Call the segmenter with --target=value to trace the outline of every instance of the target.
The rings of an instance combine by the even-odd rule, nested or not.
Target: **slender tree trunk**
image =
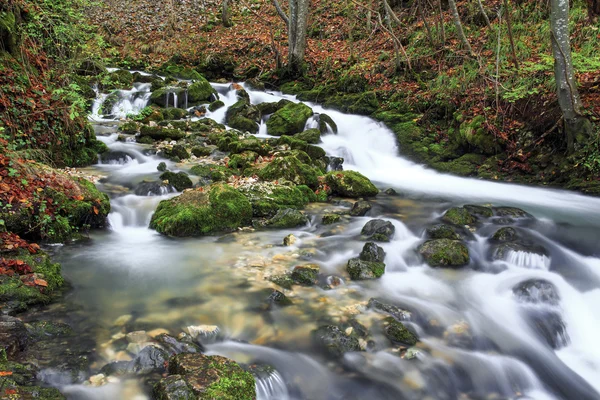
[[[577,87],[571,56],[571,52],[568,23],[569,19],[569,0],[551,0],[551,11],[550,16],[552,47],[554,59],[554,69],[557,88],[558,101],[560,106],[565,124],[565,129],[568,152],[574,151],[574,143],[576,135],[590,135],[591,127],[589,120],[581,116],[581,103]]]
[[[231,17],[228,4],[228,0],[223,0],[222,5],[222,13],[221,18],[222,16],[222,22],[225,27],[229,27],[233,26],[231,19]]]
[[[473,55],[473,51],[468,41],[464,32],[458,11],[455,0],[448,0],[449,5],[451,10],[454,22],[459,38],[463,45],[469,53],[471,55]]]
[[[489,30],[492,31],[492,27],[488,16],[485,10],[483,5],[482,0],[477,0],[478,6],[483,17]]]
[[[426,18],[425,17],[423,10],[423,5],[421,0],[418,0],[417,8],[418,10],[419,15],[425,26],[428,38],[432,46],[435,46],[435,42],[428,22]]]
[[[589,16],[590,23],[595,24],[600,16],[600,0],[586,0],[587,5],[588,9],[588,18]]]
[[[504,7],[506,11],[506,17],[507,25],[509,40],[510,40],[511,52],[512,60],[514,65],[517,70],[519,69],[519,65],[517,57],[515,48],[513,35],[512,30],[512,26],[511,19],[510,15],[511,13],[508,0],[504,0]]]
[[[446,37],[444,19],[442,7],[441,0],[438,0],[437,5],[438,3],[439,19],[442,45],[445,45],[446,41]]]
[[[290,10],[289,15],[289,28],[288,41],[289,45],[288,60],[288,67],[292,76],[297,76],[301,75],[306,47],[306,43],[308,16],[308,9],[310,0],[289,0],[289,6]]]
[[[285,23],[288,28],[289,28],[289,21],[288,17],[283,10],[280,5],[278,1],[279,0],[271,0],[276,9],[276,10],[278,14],[282,19]]]

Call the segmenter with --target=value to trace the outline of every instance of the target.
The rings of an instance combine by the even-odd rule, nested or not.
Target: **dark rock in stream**
[[[148,374],[154,372],[164,372],[166,368],[165,366],[169,357],[168,353],[164,350],[153,345],[149,345],[141,350],[134,360],[131,361],[129,367],[133,373],[140,374]]]
[[[566,329],[566,325],[559,310],[554,310],[535,307],[528,307],[522,311],[525,312],[527,320],[534,332],[553,349],[559,349],[570,344],[570,339]]]
[[[380,219],[373,219],[366,223],[361,232],[362,235],[367,237],[367,240],[381,241],[385,242],[389,242],[393,238],[395,231],[395,227],[391,222]]]
[[[156,337],[157,342],[161,344],[163,348],[168,351],[170,355],[182,353],[195,353],[200,352],[204,349],[201,346],[195,343],[189,337],[189,340],[181,339],[176,338],[167,334],[162,334]]]
[[[383,248],[372,242],[367,242],[364,246],[359,256],[360,260],[365,261],[383,263],[385,257],[385,253]]]
[[[371,298],[368,302],[367,307],[381,313],[387,314],[391,316],[400,321],[406,320],[410,320],[412,315],[409,311],[400,308],[394,305],[388,304],[381,301],[375,298]]]
[[[344,158],[340,157],[326,157],[326,160],[328,160],[328,166],[330,171],[342,171],[343,169]]]
[[[419,246],[418,251],[419,253],[428,264],[433,267],[444,267],[457,268],[468,264],[470,260],[468,247],[458,240],[440,239],[435,240],[429,240]]]
[[[353,336],[347,336],[341,329],[336,326],[330,325],[324,325],[326,326],[321,326],[312,332],[312,338],[315,345],[322,349],[330,356],[334,358],[342,357],[346,352],[361,351],[360,345],[358,339]]]
[[[441,239],[460,240],[461,236],[458,234],[453,226],[446,224],[437,224],[433,226],[426,229],[426,237],[429,239]]]
[[[20,319],[5,315],[0,317],[0,349],[5,352],[7,357],[12,358],[24,351],[28,343],[28,333],[26,327]]]
[[[288,208],[278,210],[274,217],[267,221],[266,226],[273,228],[291,228],[300,226],[308,224],[308,218],[301,212],[297,210]]]
[[[310,265],[297,266],[292,270],[291,279],[296,283],[305,286],[310,286],[315,285],[318,281],[318,277],[320,269],[318,265],[312,264],[308,264]]]
[[[385,270],[385,264],[381,262],[364,261],[357,257],[358,258],[353,258],[348,261],[346,269],[352,280],[366,280],[380,278],[384,274]]]
[[[364,200],[360,200],[356,202],[355,202],[352,207],[349,213],[352,216],[364,216],[371,210],[372,206],[370,202]]]
[[[153,391],[154,395],[154,399],[159,400],[196,400],[196,397],[184,378],[180,375],[172,375],[163,379],[155,385]]]
[[[387,317],[382,321],[384,334],[391,342],[396,343],[412,346],[416,344],[418,340],[417,336],[411,331],[402,323],[398,321],[392,317]]]
[[[559,305],[560,297],[556,288],[551,282],[541,279],[531,279],[520,283],[513,288],[513,292],[519,302],[537,304],[542,303],[552,305]]]
[[[134,191],[135,194],[139,196],[158,196],[166,194],[175,191],[175,188],[170,185],[171,184],[166,184],[161,181],[147,182],[149,181],[141,181],[137,186]]]
[[[501,242],[508,242],[513,241],[518,238],[517,237],[517,233],[515,229],[511,227],[504,227],[499,229],[492,235],[492,239]]]

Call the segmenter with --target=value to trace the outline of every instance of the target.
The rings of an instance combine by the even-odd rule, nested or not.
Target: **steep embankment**
[[[486,13],[492,25],[489,29],[475,2],[458,2],[458,9],[474,56],[462,49],[447,4],[442,3],[443,25],[440,21],[437,5],[417,7],[418,2],[391,2],[401,23],[392,30],[407,52],[396,51],[390,29],[379,26],[379,6],[364,2],[312,1],[308,32],[307,67],[304,78],[290,83],[279,66],[285,61],[287,42],[285,26],[269,1],[235,2],[231,7],[233,27],[224,27],[220,21],[220,1],[179,1],[171,8],[168,2],[146,0],[115,3],[107,0],[104,6],[91,8],[92,19],[113,47],[105,55],[112,61],[124,66],[168,70],[169,65],[187,65],[195,68],[209,79],[244,80],[253,79],[298,95],[301,99],[315,101],[340,109],[370,115],[384,122],[396,132],[402,153],[439,170],[461,175],[559,186],[591,193],[599,193],[597,177],[600,167],[597,137],[579,137],[575,154],[567,156],[554,87],[553,68],[547,7],[539,2],[519,1],[507,12],[500,1],[486,2]],[[571,26],[574,61],[585,111],[597,130],[600,116],[600,51],[596,44],[600,38],[598,26],[589,22],[585,4],[576,1],[571,12]],[[513,60],[506,20],[511,19],[517,65]]]

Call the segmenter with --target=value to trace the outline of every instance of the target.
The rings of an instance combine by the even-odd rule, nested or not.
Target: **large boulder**
[[[206,103],[211,101],[217,93],[215,89],[213,89],[209,82],[205,78],[201,76],[197,76],[192,84],[189,85],[187,90],[188,94],[188,105],[193,106],[202,103]]]
[[[293,270],[291,274],[291,279],[296,283],[300,285],[307,286],[312,286],[318,282],[318,276],[320,271],[320,267],[315,264],[307,264],[309,265],[296,266]]]
[[[306,225],[308,222],[308,218],[301,212],[297,210],[288,208],[285,209],[281,208],[277,212],[272,218],[267,221],[265,226],[272,228],[292,228]]]
[[[462,226],[466,225],[470,225],[476,222],[477,219],[464,207],[453,207],[448,210],[445,213],[442,217],[442,221],[450,224]]]
[[[310,201],[302,191],[295,186],[280,185],[273,182],[255,182],[240,185],[237,189],[251,202],[254,217],[269,217],[273,216],[281,209],[301,209]]]
[[[162,379],[154,388],[154,394],[156,399],[199,399],[246,400],[256,400],[255,382],[251,373],[244,371],[236,362],[220,356],[208,356],[198,353],[182,353],[171,358],[169,362],[169,372],[172,376]],[[189,395],[191,390],[193,397]]]
[[[375,279],[380,277],[384,274],[385,270],[385,264],[382,262],[365,261],[358,258],[353,258],[348,261],[347,267],[347,271],[350,276],[351,280],[362,280]]]
[[[225,120],[227,125],[243,132],[257,133],[259,129],[258,121],[259,123],[261,116],[260,110],[255,106],[250,104],[247,99],[241,99],[230,107],[227,111]]]
[[[385,253],[383,248],[372,242],[368,242],[364,245],[359,257],[362,261],[376,262],[383,262],[385,257]]]
[[[168,184],[174,187],[177,191],[182,191],[193,186],[193,183],[185,172],[181,172],[175,173],[170,171],[166,171],[160,175],[160,179],[164,181]]]
[[[379,191],[371,182],[368,178],[356,171],[333,171],[328,173],[325,177],[326,182],[330,187],[334,195],[353,198],[366,197],[372,197],[377,195]]]
[[[267,122],[267,132],[272,136],[293,135],[303,131],[307,121],[313,114],[313,112],[311,108],[302,103],[289,103],[278,110],[271,116]]]
[[[449,267],[454,268],[463,266],[469,263],[469,252],[467,247],[461,242],[457,240],[443,239],[436,239],[434,240],[429,240],[419,246],[418,251],[428,264],[433,267]]]
[[[318,168],[309,165],[299,159],[297,155],[291,154],[276,158],[256,173],[262,180],[272,181],[284,179],[299,185],[305,185],[311,188],[315,189],[319,186],[318,177],[321,172]]]
[[[170,236],[194,236],[205,235],[217,232],[230,231],[249,224],[252,217],[252,206],[246,197],[235,189],[225,184],[214,184],[208,188],[188,191],[174,198],[161,201],[150,222],[150,228],[155,229],[160,233]]]
[[[150,103],[162,107],[174,107],[175,103],[174,99],[177,97],[177,106],[181,106],[184,102],[184,98],[186,90],[184,87],[176,86],[165,86],[153,91],[150,97]],[[188,106],[189,104],[189,97],[188,99]]]

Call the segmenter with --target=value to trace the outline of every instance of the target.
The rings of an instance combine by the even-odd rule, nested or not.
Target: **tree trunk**
[[[223,0],[222,5],[222,14],[221,16],[223,25],[226,27],[229,27],[233,26],[231,19],[231,15],[229,10],[228,1],[229,0]]]
[[[455,0],[448,0],[449,6],[451,10],[454,22],[459,38],[463,45],[469,53],[471,55],[473,55],[473,51],[464,33],[462,25],[456,4]]]
[[[588,18],[589,16],[590,23],[595,24],[600,16],[600,0],[586,0],[587,5],[588,9]]]
[[[433,47],[434,45],[435,47],[435,42],[428,22],[424,15],[423,8],[423,4],[422,6],[421,0],[418,0],[417,7],[419,15],[426,29],[428,39]]]
[[[517,70],[519,69],[519,65],[517,57],[515,48],[513,35],[512,30],[512,26],[510,14],[511,13],[508,0],[504,0],[504,5],[506,13],[506,17],[508,33],[511,48],[511,52],[512,60],[514,65]]]
[[[442,45],[445,45],[446,42],[445,25],[442,7],[441,0],[438,0],[439,21],[440,24],[441,38]]]
[[[558,99],[565,124],[565,129],[568,151],[572,152],[574,149],[575,136],[584,135],[589,135],[591,128],[589,121],[585,118],[581,116],[581,103],[578,91],[571,58],[571,52],[568,23],[569,19],[569,0],[551,0],[551,9],[550,18],[552,47],[554,59],[554,68]]]
[[[481,14],[482,14],[487,26],[490,31],[492,30],[492,27],[488,16],[483,6],[482,0],[477,0],[478,6],[480,10]]]
[[[301,76],[306,47],[306,43],[308,16],[308,9],[310,0],[289,0],[289,28],[288,41],[289,45],[288,60],[288,69],[292,76]]]
[[[272,2],[275,7],[278,14],[285,23],[289,30],[289,21],[288,17],[283,10],[280,5],[278,1],[279,0],[272,0]]]

